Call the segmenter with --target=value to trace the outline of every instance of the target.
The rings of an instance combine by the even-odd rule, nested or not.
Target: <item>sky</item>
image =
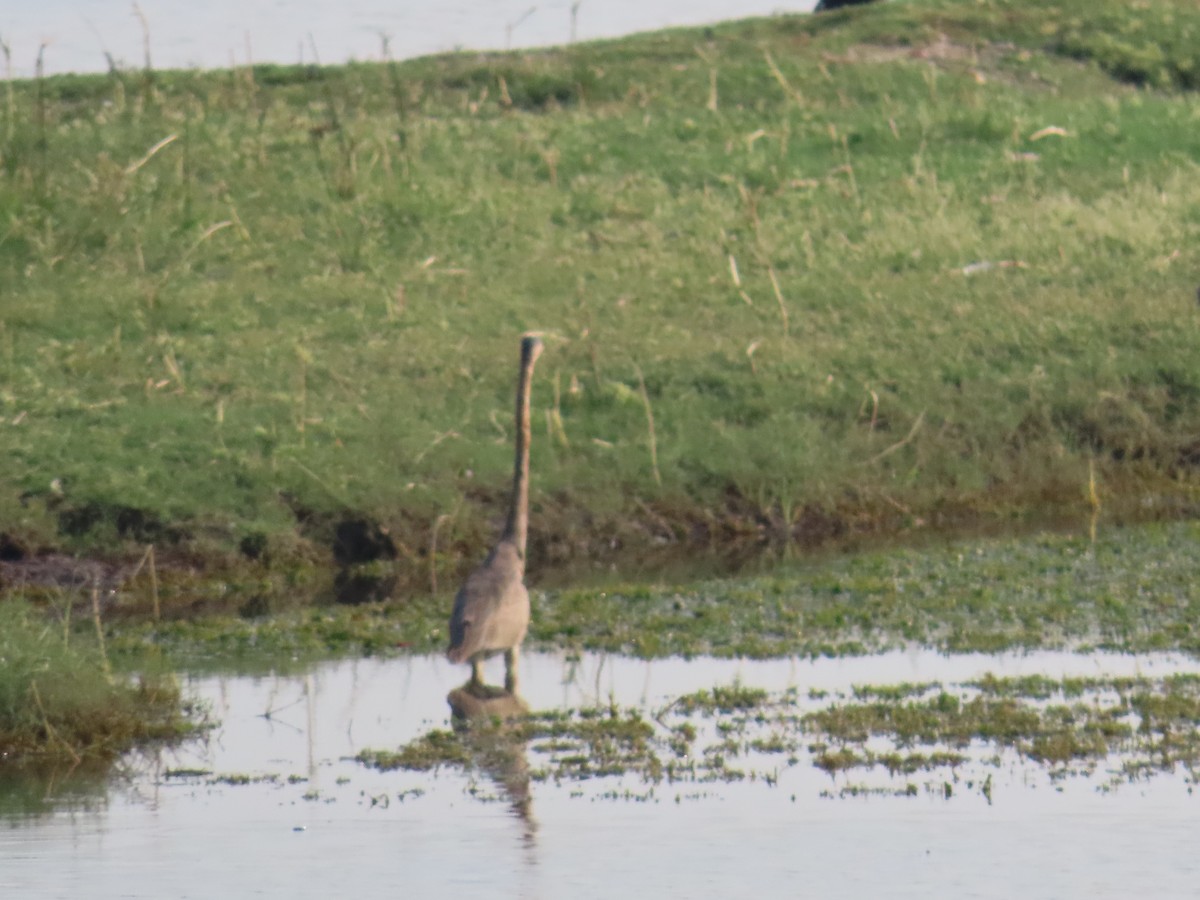
[[[566,43],[574,35],[581,40],[615,36],[669,26],[702,24],[726,19],[810,10],[815,0],[540,0],[217,0],[138,0],[137,4],[123,0],[0,0],[0,40],[7,49],[8,75],[18,78],[33,77],[40,48],[46,74],[105,71],[108,54],[121,65],[139,67],[145,63],[144,35],[148,33],[151,64],[156,68],[218,68],[254,63],[339,62],[382,58],[385,35],[390,57],[400,59],[459,49],[498,49]]]

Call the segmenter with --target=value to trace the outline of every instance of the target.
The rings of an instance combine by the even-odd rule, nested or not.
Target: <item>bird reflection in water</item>
[[[526,824],[525,839],[531,843],[538,825],[532,814],[529,763],[526,755],[528,734],[523,724],[530,708],[524,699],[506,689],[472,680],[451,691],[447,697],[452,713],[452,723],[477,766],[499,787],[509,802],[512,812]]]

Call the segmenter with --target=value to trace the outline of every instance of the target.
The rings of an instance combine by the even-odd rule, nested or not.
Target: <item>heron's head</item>
[[[533,365],[541,354],[544,348],[542,340],[537,334],[527,333],[522,340],[522,358],[524,363],[529,366]]]

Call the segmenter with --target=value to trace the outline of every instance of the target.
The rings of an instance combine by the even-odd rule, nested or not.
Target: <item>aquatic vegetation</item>
[[[583,779],[621,774],[634,769],[644,772],[650,780],[658,780],[663,768],[653,746],[654,727],[636,711],[593,708],[563,713],[534,713],[512,723],[486,719],[452,731],[435,729],[396,751],[366,750],[359,754],[359,762],[381,769],[431,770],[444,765],[485,766],[493,764],[499,748],[514,752],[512,748],[530,744],[533,751],[550,759],[553,766],[533,770],[533,777],[539,780]]]
[[[894,751],[878,753],[865,748],[852,748],[848,746],[832,747],[818,743],[809,748],[813,755],[813,765],[833,776],[856,769],[870,769],[877,766],[886,770],[891,776],[906,775],[948,768],[952,769],[968,762],[969,758],[964,754],[951,751],[937,751],[930,753],[915,751],[904,752]],[[906,785],[903,793],[909,793]]]
[[[420,771],[430,770],[442,765],[468,763],[471,759],[462,742],[454,732],[441,729],[435,729],[423,735],[417,740],[394,752],[377,750],[365,750],[358,756],[361,762],[384,770],[397,768]]]
[[[678,698],[673,704],[673,708],[685,714],[701,711],[708,715],[753,709],[763,705],[767,702],[768,695],[765,690],[743,686],[739,682],[726,686],[717,686],[709,690],[704,690]]]
[[[966,761],[963,751],[980,743],[1000,751],[1008,750],[1047,767],[1054,778],[1106,769],[1104,785],[1111,788],[1135,775],[1176,769],[1195,770],[1200,760],[1200,680],[1191,675],[1174,675],[1163,678],[1102,678],[1053,680],[1042,676],[1014,679],[989,678],[957,687],[955,694],[937,688],[916,699],[838,703],[804,715],[805,731],[815,737],[821,765],[831,771],[873,766],[890,757],[871,751],[866,745],[882,740],[901,750],[921,746],[942,747],[928,757],[936,765],[956,766]]]
[[[835,779],[832,795],[937,793],[946,797],[961,789],[982,793],[989,801],[996,785],[992,775],[1018,759],[1042,768],[1053,783],[1071,777],[1093,779],[1102,791],[1168,771],[1200,772],[1200,677],[1189,675],[1054,680],[1046,677],[1005,679],[992,676],[965,684],[914,686],[869,685],[802,705],[797,691],[749,691],[736,682],[676,698],[648,719],[634,709],[599,708],[532,714],[510,723],[487,721],[451,731],[433,730],[395,751],[363,750],[358,761],[376,768],[435,771],[442,767],[487,773],[508,772],[519,759],[527,792],[529,780],[576,783],[601,777],[649,786],[756,780],[775,786],[782,771],[806,762]],[[694,722],[697,712],[703,713],[699,729]]]

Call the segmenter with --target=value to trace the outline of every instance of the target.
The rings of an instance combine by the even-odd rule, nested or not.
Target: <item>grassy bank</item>
[[[137,744],[180,738],[195,728],[186,718],[179,688],[172,678],[144,676],[135,681],[111,672],[103,647],[71,633],[68,623],[53,627],[23,604],[0,603],[0,757],[10,775],[14,768],[92,771],[111,762]]]
[[[994,652],[1016,649],[1101,649],[1130,653],[1165,651],[1200,653],[1200,587],[1195,578],[1195,549],[1200,529],[1194,522],[1103,531],[1093,543],[1087,536],[1049,534],[847,554],[798,562],[774,561],[761,575],[586,587],[533,591],[533,617],[527,647],[608,652],[649,658],[700,655],[760,658],[788,656],[857,655],[918,644],[952,652]],[[240,614],[190,615],[172,622],[131,622],[110,627],[109,647],[123,658],[142,659],[150,647],[178,666],[265,669],[332,656],[442,652],[446,645],[446,599],[424,596],[353,607],[296,605],[265,611],[243,598]]]
[[[1200,454],[1200,373],[1196,353],[1200,186],[1199,11],[1184,4],[912,0],[815,17],[782,17],[528,53],[448,56],[387,65],[63,77],[6,85],[0,134],[0,454],[0,548],[9,560],[53,548],[106,554],[150,543],[188,565],[219,553],[284,564],[389,560],[422,576],[476,557],[504,508],[517,335],[538,328],[549,345],[535,385],[533,552],[537,563],[646,543],[819,536],[973,517],[1000,519],[1047,507],[1086,509],[1091,485],[1104,502],[1173,511],[1195,505]]]

